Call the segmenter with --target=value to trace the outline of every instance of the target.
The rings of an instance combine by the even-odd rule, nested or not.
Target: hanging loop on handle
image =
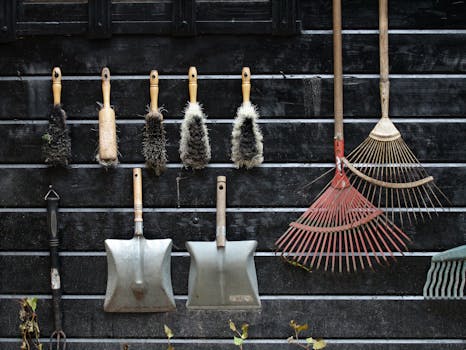
[[[342,61],[342,44],[341,21],[341,0],[333,0],[333,41],[334,75],[334,119],[335,123],[334,128],[334,136],[335,140],[343,140],[343,84]]]
[[[217,193],[216,216],[216,241],[217,247],[225,247],[226,241],[226,176],[217,176]]]

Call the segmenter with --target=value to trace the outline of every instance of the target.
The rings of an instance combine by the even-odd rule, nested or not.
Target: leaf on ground
[[[170,339],[174,336],[173,332],[168,326],[164,324],[164,331],[168,339]]]
[[[247,339],[248,337],[248,332],[249,324],[245,323],[241,326],[242,333],[241,338],[243,339]]]
[[[326,343],[323,339],[318,339],[314,341],[313,345],[313,349],[315,350],[319,350],[325,348],[327,344]]]
[[[315,341],[312,337],[307,338],[305,339],[308,344],[312,344],[316,342]]]
[[[230,319],[229,322],[229,328],[234,332],[238,331],[237,330],[235,323]]]
[[[34,311],[34,313],[37,307],[37,298],[33,297],[34,298],[27,298],[27,303],[31,308]]]
[[[239,337],[234,336],[234,343],[236,346],[240,346],[244,343],[244,339],[243,339]]]

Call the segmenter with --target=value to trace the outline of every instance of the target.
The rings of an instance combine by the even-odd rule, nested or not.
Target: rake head
[[[429,299],[465,299],[464,291],[466,282],[466,245],[451,249],[433,256],[431,266],[428,272],[426,282],[423,291],[424,298]]]
[[[379,208],[385,208],[391,212],[391,219],[394,220],[395,211],[399,210],[399,217],[403,225],[403,213],[407,216],[409,222],[417,221],[418,214],[423,221],[426,215],[431,218],[430,211],[442,206],[442,200],[448,200],[441,190],[435,185],[433,177],[429,175],[404,141],[398,131],[389,118],[382,118],[372,131],[367,139],[346,157],[343,161],[351,172],[350,181],[354,187]],[[400,210],[407,207],[406,211]]]
[[[319,269],[322,265],[325,271],[329,270],[342,272],[344,268],[348,272],[357,271],[359,265],[362,270],[367,266],[373,268],[372,260],[382,265],[389,263],[388,257],[395,259],[393,252],[401,252],[408,249],[405,242],[411,240],[404,233],[377,208],[352,186],[350,185],[345,172],[337,170],[334,178],[321,195],[297,221],[291,223],[287,231],[277,240],[275,244],[285,260],[293,265],[301,267],[307,270]]]

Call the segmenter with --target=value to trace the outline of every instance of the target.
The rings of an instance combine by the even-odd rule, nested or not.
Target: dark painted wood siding
[[[111,350],[127,342],[131,349],[164,349],[163,323],[174,328],[177,349],[213,349],[221,347],[233,349],[227,319],[250,322],[250,340],[244,349],[265,350],[289,347],[284,339],[291,335],[288,321],[310,322],[312,335],[328,338],[329,349],[456,349],[466,348],[466,302],[454,301],[424,301],[421,294],[432,254],[466,243],[466,115],[466,6],[463,0],[390,0],[390,37],[391,113],[405,139],[453,203],[431,220],[406,227],[406,232],[414,239],[410,252],[386,269],[349,275],[306,273],[283,264],[273,253],[273,242],[309,204],[325,182],[306,187],[311,181],[332,166],[332,116],[333,110],[331,0],[302,0],[300,9],[301,35],[282,37],[271,36],[271,3],[267,1],[198,1],[196,9],[198,36],[187,38],[171,37],[172,1],[143,2],[131,5],[120,2],[112,4],[113,39],[92,41],[87,38],[87,4],[48,4],[18,0],[16,41],[0,46],[0,349],[18,349],[17,304],[14,300],[26,295],[38,295],[42,335],[46,338],[53,329],[49,290],[49,262],[44,193],[52,182],[62,197],[59,224],[63,251],[64,325],[72,350]],[[147,75],[153,68],[160,70],[160,102],[167,110],[169,170],[159,178],[144,171],[145,235],[149,238],[173,237],[172,275],[178,310],[173,313],[145,315],[105,314],[102,307],[106,281],[106,265],[103,241],[107,238],[129,238],[132,234],[132,208],[131,167],[142,166],[141,145],[142,116],[149,98]],[[231,240],[258,239],[256,263],[263,308],[258,312],[186,311],[185,306],[189,259],[183,243],[187,240],[212,240],[215,229],[215,176],[228,175],[227,215],[228,235]],[[379,116],[378,69],[377,0],[343,1],[345,128],[349,150],[363,140]],[[250,171],[235,170],[229,159],[232,118],[241,100],[240,71],[247,64],[253,72],[251,99],[260,109],[265,145],[265,165]],[[198,96],[208,115],[213,154],[212,165],[197,173],[182,170],[178,155],[179,128],[187,93],[186,73],[190,65],[197,66],[199,77]],[[40,144],[51,102],[50,70],[57,64],[64,74],[62,100],[68,115],[73,144],[72,166],[65,170],[49,170],[41,163]],[[100,69],[107,64],[112,72],[112,103],[116,108],[122,165],[108,172],[95,163],[97,116],[96,102],[101,100]],[[179,205],[176,194],[176,178],[181,176]]]

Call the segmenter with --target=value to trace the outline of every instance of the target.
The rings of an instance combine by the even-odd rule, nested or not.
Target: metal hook
[[[44,200],[54,199],[58,199],[59,201],[60,197],[57,192],[53,189],[52,185],[49,185],[49,190],[46,195],[45,194]],[[50,198],[50,194],[51,195],[55,196],[55,198]]]

